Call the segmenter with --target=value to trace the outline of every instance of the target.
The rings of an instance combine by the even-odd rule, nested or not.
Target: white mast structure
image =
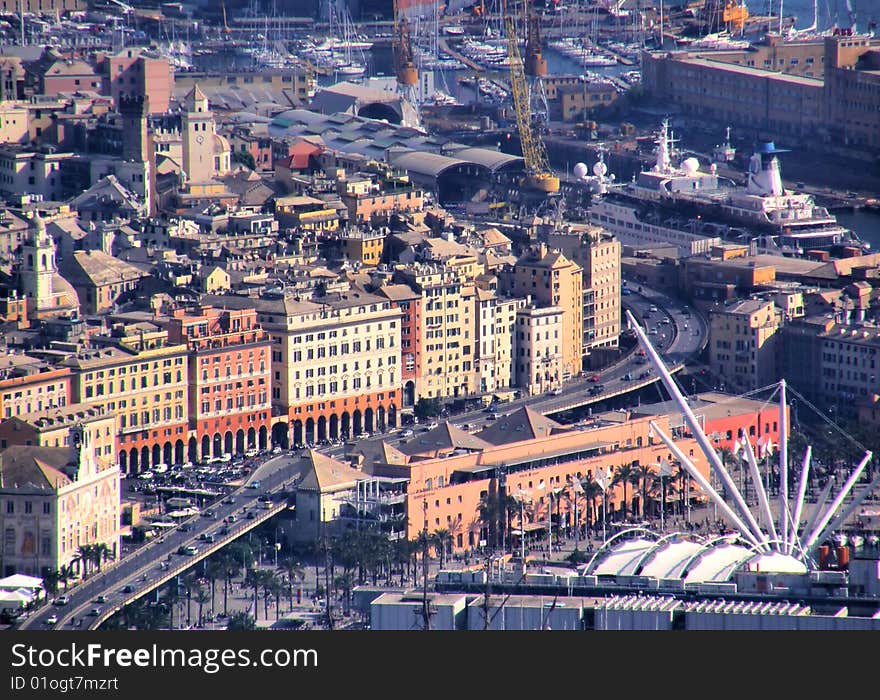
[[[761,529],[747,505],[743,496],[723,464],[664,362],[631,312],[626,311],[627,321],[670,395],[680,410],[688,427],[712,469],[716,472],[732,498],[733,503],[729,505],[674,442],[654,420],[649,423],[651,432],[660,438],[713,502],[727,517],[744,540],[761,553],[789,556],[809,567],[812,563],[814,551],[825,538],[842,524],[880,484],[880,474],[844,508],[843,506],[874,454],[870,451],[866,452],[830,505],[825,506],[833,481],[829,481],[819,498],[812,515],[803,528],[798,527],[804,508],[813,450],[808,446],[803,459],[796,496],[792,503],[788,497],[788,421],[785,380],[780,381],[779,422],[779,512],[775,523],[767,491],[763,483],[753,448],[747,437],[743,436],[743,445],[762,518],[766,521],[767,532]]]

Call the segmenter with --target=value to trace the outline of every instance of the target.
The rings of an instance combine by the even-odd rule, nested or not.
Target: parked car
[[[232,514],[228,516],[228,521],[229,523],[233,523],[236,522],[237,518],[238,517],[234,514]]]
[[[189,545],[187,546],[181,546],[178,550],[178,554],[192,556],[198,553],[198,549],[195,546]]]
[[[401,437],[410,437],[414,434],[412,429],[406,429],[401,432]]]
[[[561,388],[556,387],[547,392],[550,395],[556,396],[561,395],[562,391]]]

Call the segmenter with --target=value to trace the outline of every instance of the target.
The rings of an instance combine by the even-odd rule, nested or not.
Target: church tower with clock
[[[187,183],[209,183],[215,175],[215,123],[213,115],[209,108],[208,99],[196,84],[184,99],[181,121],[183,164]]]

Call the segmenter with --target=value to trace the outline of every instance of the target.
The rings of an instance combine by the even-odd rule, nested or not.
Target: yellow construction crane
[[[513,15],[505,7],[504,12],[508,46],[511,86],[526,173],[524,184],[528,187],[547,194],[557,193],[560,188],[560,179],[554,175],[550,166],[545,147],[539,136],[534,133],[531,123],[531,112],[529,104],[529,92],[522,58],[519,50]]]
[[[225,0],[221,0],[221,4],[223,20],[223,32],[225,37],[229,38],[231,31],[228,25],[227,20],[227,16],[225,4]]]

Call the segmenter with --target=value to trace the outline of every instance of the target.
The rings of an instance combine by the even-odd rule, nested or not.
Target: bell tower
[[[53,305],[54,292],[53,283],[53,277],[57,272],[54,243],[46,230],[45,223],[39,215],[35,213],[32,227],[25,242],[21,247],[21,260],[20,275],[22,290],[28,300],[29,310],[39,311],[50,310]]]
[[[214,174],[214,142],[215,124],[212,112],[209,109],[208,99],[196,84],[184,99],[184,109],[181,120],[181,133],[183,149],[183,169],[186,173],[188,183],[205,183],[210,181]]]

